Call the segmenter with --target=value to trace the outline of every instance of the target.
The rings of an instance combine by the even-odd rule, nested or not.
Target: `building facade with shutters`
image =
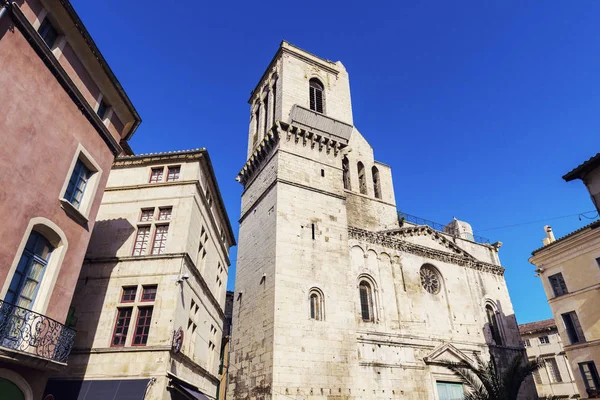
[[[565,351],[574,374],[578,390],[582,398],[600,398],[600,306],[600,231],[600,221],[595,221],[556,240],[550,226],[544,226],[546,236],[543,240],[544,246],[534,251],[529,261],[537,267],[536,271],[541,279],[563,343]],[[586,186],[594,204],[598,210],[597,196],[600,191],[600,153],[563,176],[566,181],[581,179]]]
[[[140,117],[69,1],[24,0],[16,2],[0,1],[0,101],[2,105],[0,116],[0,167],[3,172],[0,181],[0,216],[3,222],[0,231],[0,393],[14,399],[38,399],[42,396],[48,374],[64,368],[76,333],[69,325],[69,307],[114,156],[129,151],[127,143],[141,122]]]
[[[247,161],[237,177],[243,187],[234,301],[228,399],[431,399],[442,400],[462,398],[464,390],[459,379],[439,363],[449,360],[473,363],[477,354],[486,360],[491,352],[502,367],[517,354],[525,355],[498,254],[501,243],[489,244],[474,236],[469,224],[455,219],[444,227],[398,214],[390,166],[375,160],[373,149],[354,125],[348,73],[342,63],[324,60],[284,41],[251,95]],[[523,398],[535,396],[533,385],[523,386]]]
[[[573,374],[564,350],[562,341],[560,336],[554,319],[546,320],[519,325],[520,334],[527,353],[528,359],[534,361],[541,361],[542,367],[533,373],[534,381],[538,395],[541,399],[564,398],[570,398],[579,397]]]
[[[187,399],[191,396],[216,398],[219,381],[219,362],[229,264],[229,249],[235,242],[207,150],[198,150],[118,157],[113,165],[73,300],[75,326],[78,332],[67,369],[54,375],[48,382],[46,393],[57,399],[66,399],[105,398]]]

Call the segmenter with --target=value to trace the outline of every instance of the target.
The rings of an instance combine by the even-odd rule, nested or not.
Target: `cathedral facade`
[[[500,364],[523,352],[516,320],[498,256],[499,243],[482,244],[475,241],[469,224],[455,220],[440,230],[398,218],[390,166],[374,160],[374,150],[354,125],[348,74],[342,63],[323,60],[284,41],[249,99],[251,108],[247,161],[237,178],[243,186],[234,305],[228,393],[229,399],[460,399],[464,390],[459,379],[440,363],[447,360],[473,363],[477,354],[485,359],[492,353]]]

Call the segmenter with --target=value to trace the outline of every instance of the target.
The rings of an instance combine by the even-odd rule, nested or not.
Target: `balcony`
[[[455,237],[464,239],[473,242],[481,244],[489,244],[490,240],[482,236],[474,235],[471,233],[461,233],[447,226],[425,219],[398,211],[398,217],[399,221],[405,221],[412,224],[417,225],[426,225],[433,229],[438,231]]]
[[[340,143],[347,144],[353,130],[353,126],[346,123],[327,116],[321,113],[302,107],[296,104],[292,108],[290,116],[290,120],[293,124],[305,129],[312,131],[321,135],[340,142]]]
[[[5,350],[23,355],[32,355],[47,360],[65,364],[74,343],[75,331],[52,319],[32,311],[0,300],[0,351]]]

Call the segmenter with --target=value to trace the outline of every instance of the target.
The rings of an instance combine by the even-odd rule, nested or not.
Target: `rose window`
[[[420,277],[423,288],[432,294],[436,294],[440,292],[441,284],[439,274],[431,267],[425,266],[420,269]]]

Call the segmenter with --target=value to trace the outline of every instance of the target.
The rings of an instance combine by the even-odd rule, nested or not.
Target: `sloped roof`
[[[146,153],[126,155],[121,155],[115,159],[118,160],[131,160],[141,158],[161,157],[175,155],[191,154],[196,153],[202,153],[206,152],[206,148],[198,148],[196,149],[192,149],[172,151],[151,153]]]
[[[580,178],[586,173],[590,170],[600,165],[600,153],[598,153],[592,157],[575,168],[566,174],[562,178],[568,182],[572,180]]]
[[[556,328],[556,323],[554,319],[545,320],[534,322],[519,325],[519,332],[522,334],[537,332],[550,329]]]
[[[591,229],[589,230],[594,229],[600,226],[600,220],[597,220],[570,233],[552,242],[537,249],[532,252],[532,255],[534,255],[539,252],[539,251],[544,250],[577,234],[586,230]]]

